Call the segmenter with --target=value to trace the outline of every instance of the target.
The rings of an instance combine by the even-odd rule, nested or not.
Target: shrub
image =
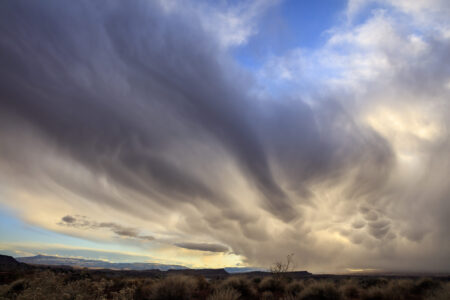
[[[305,288],[303,284],[301,282],[297,281],[293,281],[287,285],[285,289],[286,293],[294,296],[300,294],[303,289]]]
[[[231,288],[227,288],[229,289],[217,290],[211,295],[206,299],[210,300],[236,300],[240,297],[240,293],[235,290]]]
[[[326,282],[317,282],[311,284],[302,291],[297,299],[304,300],[338,300],[342,299],[341,295],[337,288],[332,283]]]
[[[371,288],[369,287],[377,286],[381,287],[386,285],[390,282],[387,279],[383,278],[375,278],[370,277],[366,278],[363,278],[359,280],[359,285],[364,289]]]
[[[237,276],[235,277],[231,277],[226,279],[221,283],[220,288],[221,289],[228,289],[230,288],[235,290],[239,292],[244,299],[252,298],[256,295],[256,291],[255,290],[247,278],[241,276]]]
[[[132,300],[134,299],[135,289],[131,287],[127,287],[122,289],[118,292],[116,292],[111,295],[113,296],[112,299],[115,300]]]
[[[358,286],[355,282],[351,281],[348,281],[342,285],[341,288],[342,293],[345,298],[350,299],[359,299],[360,295],[360,291]]]
[[[439,286],[436,290],[430,290],[425,294],[427,294],[427,298],[426,296],[425,299],[430,300],[446,300],[450,299],[450,282],[447,282],[445,285],[441,284]]]
[[[195,281],[192,277],[184,276],[170,276],[157,282],[152,286],[152,290],[150,299],[155,300],[187,300],[191,298],[192,293],[196,287]]]
[[[393,295],[389,292],[387,290],[385,287],[374,286],[370,288],[361,293],[361,299],[364,300],[392,300]]]
[[[284,281],[280,278],[274,277],[270,276],[272,277],[267,277],[262,280],[259,285],[258,289],[262,292],[269,291],[273,293],[284,293],[285,291],[286,285]]]
[[[256,277],[252,278],[252,283],[256,285],[257,285],[261,282],[261,278],[259,277]]]
[[[450,282],[443,280],[426,278],[414,280],[408,279],[381,278],[369,277],[356,277],[352,279],[341,279],[334,277],[334,281],[309,278],[289,281],[285,278],[265,277],[260,281],[240,275],[208,281],[204,277],[182,276],[177,276],[158,278],[151,278],[139,276],[134,277],[126,273],[88,271],[84,270],[54,270],[46,268],[26,273],[7,275],[8,281],[0,286],[0,299],[69,300],[97,299],[126,300],[190,299],[205,300],[270,299],[293,300],[430,300],[437,300],[450,299]]]
[[[11,295],[17,294],[21,292],[26,289],[27,285],[27,284],[24,279],[18,279],[9,285],[7,293]]]
[[[373,286],[362,293],[362,299],[367,300],[404,300],[415,299],[411,294],[411,292],[414,287],[414,281],[407,279],[390,279],[386,285],[377,286]]]
[[[196,289],[193,293],[192,295],[193,299],[206,299],[209,294],[210,296],[211,290],[211,284],[202,276],[197,276],[195,277],[196,285]]]
[[[264,291],[266,292],[263,292],[261,296],[261,300],[274,300],[275,298],[275,297],[272,292],[268,291]]]
[[[151,298],[150,299],[152,292],[152,285],[154,284],[154,280],[149,279],[145,279],[144,281],[143,279],[137,287],[135,293],[135,297],[136,299],[145,300],[150,300]]]
[[[422,278],[415,282],[415,283],[412,289],[412,293],[416,295],[422,295],[429,291],[434,290],[438,290],[441,285],[441,284],[438,280],[434,280],[430,278]]]

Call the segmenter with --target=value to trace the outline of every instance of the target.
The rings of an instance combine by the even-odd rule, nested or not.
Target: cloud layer
[[[150,240],[154,240],[154,237],[146,235],[140,235],[138,230],[135,228],[127,227],[123,227],[122,225],[112,222],[104,223],[106,222],[99,223],[94,221],[90,221],[89,219],[84,216],[78,216],[76,217],[68,215],[62,218],[60,223],[57,224],[64,226],[72,227],[80,229],[105,229],[105,228],[110,230],[118,236],[123,237],[152,241]]]
[[[393,7],[386,1],[361,24],[348,24],[333,29],[326,44],[318,50],[294,49],[280,57],[273,57],[255,76],[240,69],[226,50],[229,45],[243,42],[231,39],[226,44],[220,30],[205,30],[205,22],[190,10],[177,9],[177,2],[169,9],[153,1],[111,2],[100,4],[84,0],[71,3],[14,1],[0,3],[0,187],[6,192],[6,204],[16,209],[29,222],[53,230],[92,239],[102,239],[93,228],[108,229],[113,236],[130,237],[158,244],[216,253],[231,251],[249,264],[267,266],[286,253],[296,253],[297,265],[312,270],[332,271],[353,268],[412,270],[448,270],[450,258],[449,145],[449,117],[450,71],[446,65],[450,54],[449,24],[434,24],[428,15],[401,5]],[[364,5],[350,2],[352,18]],[[288,84],[288,91],[274,94],[278,83]],[[261,7],[249,5],[257,13]]]

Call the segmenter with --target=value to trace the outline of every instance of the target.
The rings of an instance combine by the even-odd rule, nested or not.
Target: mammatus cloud
[[[450,41],[442,23],[437,32],[430,23],[417,34],[416,14],[407,14],[410,23],[399,25],[396,11],[377,10],[361,24],[338,27],[331,31],[328,42],[317,51],[294,49],[284,56],[272,58],[256,77],[239,69],[227,51],[228,45],[205,29],[204,23],[190,13],[161,6],[156,1],[110,1],[100,4],[89,1],[59,2],[3,1],[0,5],[0,185],[7,195],[5,204],[19,211],[27,221],[57,231],[97,239],[99,229],[108,230],[116,235],[141,239],[140,231],[150,231],[157,242],[160,236],[181,248],[240,255],[245,263],[266,267],[280,258],[280,251],[295,253],[296,265],[314,271],[330,272],[347,268],[365,268],[411,270],[448,270],[450,214],[448,178],[450,174],[448,132],[450,72],[442,62],[449,59]],[[253,93],[256,88],[267,89],[280,81],[288,81],[292,89],[279,94]]]

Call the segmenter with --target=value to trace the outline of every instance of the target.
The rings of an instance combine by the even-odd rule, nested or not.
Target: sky
[[[43,254],[127,262],[153,262],[212,268],[239,266],[268,267],[293,252],[296,269],[322,273],[356,270],[450,272],[450,18],[450,2],[445,0],[324,0],[316,1],[276,0],[210,1],[202,0],[64,1],[1,1],[0,7],[0,252],[16,256]]]

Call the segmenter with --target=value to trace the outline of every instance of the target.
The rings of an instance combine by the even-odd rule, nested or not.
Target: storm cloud
[[[190,9],[167,9],[157,1],[62,1],[19,1],[0,2],[0,185],[9,197],[4,203],[17,208],[28,221],[53,230],[76,229],[86,235],[86,229],[107,229],[115,236],[161,241],[185,249],[240,255],[247,264],[266,266],[279,259],[281,252],[296,253],[297,265],[313,270],[340,270],[345,267],[408,270],[440,270],[450,268],[450,243],[449,132],[450,69],[443,63],[450,58],[450,40],[439,32],[425,32],[416,39],[385,14],[377,13],[363,24],[335,30],[324,47],[316,53],[293,51],[268,63],[257,78],[239,67],[221,42]],[[253,92],[264,89],[261,79],[279,77],[279,69],[290,73],[291,83],[312,83],[309,96],[287,92],[274,95]],[[387,37],[373,47],[363,37],[371,35]],[[323,71],[337,76],[318,80],[314,75]],[[153,233],[143,236],[136,227]],[[374,22],[382,32],[373,34]],[[395,49],[409,47],[406,54]],[[368,62],[378,62],[368,71]],[[307,72],[314,64],[315,72]]]

